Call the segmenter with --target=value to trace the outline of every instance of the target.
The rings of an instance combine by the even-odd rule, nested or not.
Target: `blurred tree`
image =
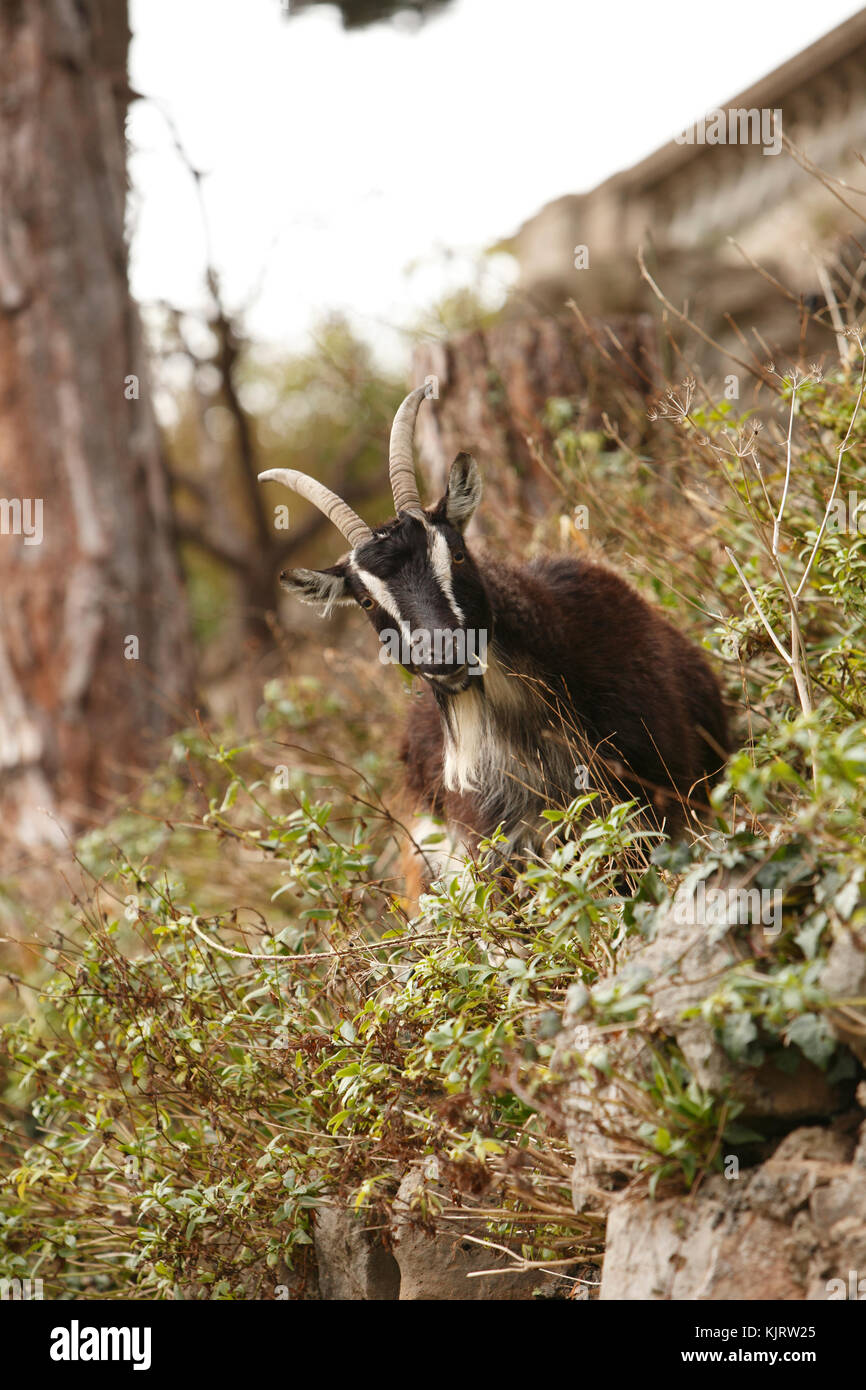
[[[438,381],[439,396],[435,410],[420,412],[416,434],[420,467],[433,497],[444,491],[451,462],[458,451],[469,448],[481,466],[486,492],[485,504],[471,524],[480,533],[516,534],[517,519],[538,520],[562,503],[567,491],[544,455],[566,421],[572,438],[602,430],[606,414],[614,419],[630,447],[641,448],[649,432],[645,408],[658,380],[656,330],[649,316],[613,316],[604,321],[588,319],[579,312],[558,317],[527,314],[485,322],[480,312],[478,325],[442,339],[421,341],[414,351],[411,378],[420,382],[433,375]],[[440,306],[440,316],[457,324],[471,320],[472,300],[456,295]]]
[[[348,30],[361,28],[402,15],[417,17],[418,23],[441,12],[451,4],[452,0],[288,0],[284,7],[288,15],[298,14],[317,6],[325,4],[337,7],[340,11],[344,28]]]
[[[273,647],[270,617],[277,603],[279,570],[291,565],[324,563],[322,556],[338,557],[346,544],[320,512],[279,485],[260,486],[257,473],[272,467],[291,467],[318,477],[361,511],[369,501],[372,514],[388,515],[387,439],[393,413],[406,388],[377,369],[369,349],[338,315],[320,324],[310,351],[279,357],[249,348],[239,322],[224,309],[214,271],[207,274],[214,305],[205,326],[165,305],[153,332],[173,419],[166,432],[177,501],[176,538],[183,546],[198,637],[207,653],[202,675],[209,679],[227,672],[253,650]]]
[[[129,32],[125,0],[0,0],[0,437],[0,816],[18,843],[58,842],[64,825],[75,828],[127,786],[131,773],[151,761],[157,740],[183,715],[193,673],[185,600],[173,542],[170,497],[151,401],[137,315],[128,289],[125,235],[127,60]]]

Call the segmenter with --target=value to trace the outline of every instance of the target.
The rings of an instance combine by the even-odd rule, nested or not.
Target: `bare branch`
[[[774,386],[770,377],[763,369],[757,369],[747,362],[724,348],[721,344],[711,337],[696,323],[683,312],[677,309],[661,290],[647,269],[642,246],[637,253],[637,259],[641,274],[659,300],[676,318],[716,351],[726,357],[769,386]]]
[[[792,460],[792,437],[798,387],[800,383],[792,377],[792,388],[786,446],[786,467],[784,487],[778,511],[774,519],[772,546],[774,556],[778,556],[778,546],[780,529],[787,497],[790,480]]]
[[[731,561],[747,593],[758,616],[784,662],[790,667],[792,663],[791,657],[780,642],[768,620],[765,616],[758,600],[750,584],[733,553],[729,547],[725,547],[726,553]]]
[[[247,572],[249,567],[247,556],[241,552],[232,550],[200,527],[178,520],[174,523],[173,532],[177,542],[195,545],[209,554],[215,559],[241,573]]]

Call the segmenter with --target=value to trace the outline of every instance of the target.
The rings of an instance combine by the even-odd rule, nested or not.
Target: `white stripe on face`
[[[451,557],[447,541],[442,533],[432,528],[428,528],[429,541],[428,545],[432,568],[443,592],[449,603],[457,624],[462,625],[466,623],[464,613],[456,601],[453,588]]]
[[[398,606],[393,596],[385,583],[376,576],[361,568],[351,555],[349,562],[354,573],[364,586],[370,595],[389,616],[395,621],[407,645],[411,647],[411,630],[408,624],[401,618]]]

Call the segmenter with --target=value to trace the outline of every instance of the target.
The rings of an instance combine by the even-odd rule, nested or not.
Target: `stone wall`
[[[765,156],[761,144],[667,144],[646,159],[586,193],[559,197],[524,223],[508,245],[520,264],[513,311],[557,312],[570,297],[588,314],[658,312],[658,305],[638,269],[635,253],[643,245],[656,280],[677,308],[687,303],[691,314],[727,348],[735,349],[736,339],[724,315],[731,314],[748,337],[754,324],[773,351],[816,353],[834,348],[830,331],[812,324],[803,343],[799,310],[753,268],[727,239],[736,238],[745,252],[797,297],[823,302],[824,286],[816,260],[827,258],[838,298],[848,291],[834,275],[832,257],[862,236],[866,200],[860,152],[866,147],[866,12],[861,12],[726,105],[724,110],[780,110],[783,133],[828,177],[844,181],[841,201],[787,150]],[[587,246],[589,266],[575,268],[575,247]],[[701,113],[683,112],[683,128]],[[695,345],[703,362],[711,359],[705,348]]]

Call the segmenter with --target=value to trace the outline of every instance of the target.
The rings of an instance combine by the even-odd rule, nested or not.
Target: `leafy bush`
[[[652,590],[683,619],[702,611],[705,642],[727,661],[741,741],[715,794],[716,825],[675,846],[646,833],[633,805],[599,809],[590,795],[550,812],[551,855],[508,876],[490,856],[455,882],[434,884],[414,915],[400,893],[396,849],[405,838],[396,809],[381,799],[395,772],[379,738],[401,699],[395,681],[373,731],[357,711],[354,675],[336,688],[309,680],[269,684],[256,739],[226,746],[200,730],[182,737],[140,808],[78,846],[85,885],[61,929],[45,939],[36,1008],[2,1030],[6,1070],[4,1175],[0,1183],[0,1274],[42,1276],[49,1294],[144,1298],[313,1296],[313,1215],[322,1203],[349,1204],[381,1228],[408,1163],[436,1154],[451,1199],[429,1191],[424,1216],[432,1227],[448,1222],[463,1193],[478,1197],[489,1240],[556,1272],[602,1252],[603,1217],[574,1214],[554,1051],[565,1011],[584,1006],[609,1034],[650,1027],[651,985],[633,976],[611,978],[624,945],[659,931],[679,886],[721,868],[783,893],[785,913],[777,938],[757,944],[740,928],[749,956],[712,987],[700,1011],[733,1059],[755,1065],[770,1052],[852,1075],[855,1064],[831,1033],[819,974],[834,938],[866,923],[864,627],[866,536],[821,529],[834,476],[844,491],[864,446],[857,379],[843,369],[824,378],[782,379],[764,443],[726,401],[695,404],[691,386],[667,401],[679,431],[675,490],[665,511],[650,505],[655,489],[671,490],[662,468],[622,447],[599,467],[600,436],[570,437],[568,412],[553,404],[549,416],[559,430],[553,460],[571,507],[591,474],[610,550],[639,538]],[[628,1181],[675,1190],[720,1167],[721,1141],[745,1146],[761,1137],[738,1128],[736,1098],[700,1092],[671,1039],[653,1037],[653,1075],[633,1085]],[[604,1048],[592,1047],[580,1061],[584,1076],[601,1085],[612,1073]],[[799,685],[769,631],[790,644],[792,618],[799,635]],[[806,584],[793,610],[786,587],[813,555]],[[787,500],[776,546],[769,546],[783,486]],[[316,748],[294,747],[298,728]]]

